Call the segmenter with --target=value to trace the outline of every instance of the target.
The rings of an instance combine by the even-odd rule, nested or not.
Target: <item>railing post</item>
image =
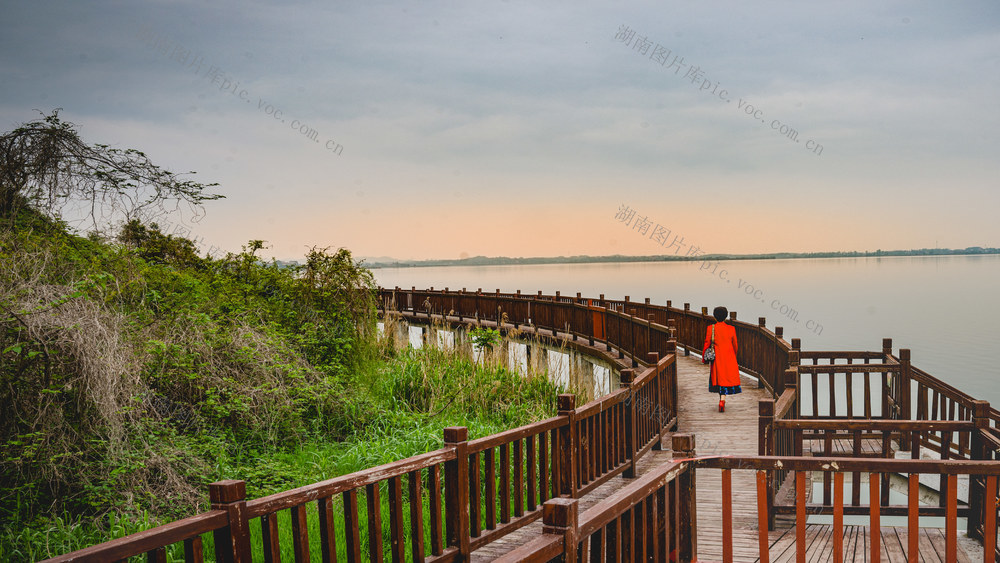
[[[970,509],[967,521],[967,534],[974,539],[983,540],[984,508],[990,510],[996,510],[991,502],[984,505],[983,498],[985,494],[985,481],[983,476],[969,475],[969,499]],[[973,403],[973,421],[976,429],[972,432],[970,446],[972,460],[985,460],[990,458],[986,451],[986,444],[982,437],[982,433],[986,432],[990,423],[990,402],[976,399]]]
[[[774,424],[775,403],[774,399],[764,399],[758,402],[759,416],[758,455],[763,456],[776,456],[775,447]],[[774,506],[774,471],[767,471],[767,486],[768,530],[773,530],[775,525]]]
[[[687,469],[677,477],[678,483],[677,487],[680,518],[676,524],[680,529],[680,543],[677,547],[678,553],[677,561],[682,562],[697,561],[696,489],[695,468],[690,464]],[[673,434],[672,440],[673,459],[689,459],[695,457],[695,436],[691,434]]]
[[[626,389],[626,395],[625,408],[623,409],[624,419],[625,449],[629,459],[628,467],[623,471],[623,478],[631,478],[635,477],[636,455],[636,445],[635,435],[636,431],[635,402],[633,383],[634,373],[633,369],[625,369],[621,371],[620,380],[621,386]]]
[[[687,342],[683,345],[684,349],[684,356],[690,356],[690,347]],[[685,313],[690,313],[690,303],[683,303],[683,309]],[[689,318],[687,314],[684,316]]]
[[[665,415],[666,379],[666,374],[660,371],[659,362],[659,353],[655,352],[649,352],[647,356],[649,364],[656,370],[656,401],[652,408],[651,417],[656,421],[659,437],[652,449],[658,451],[663,450],[662,440],[664,432]]]
[[[647,353],[653,351],[652,340],[652,324],[654,323],[654,319],[655,315],[651,313],[648,313],[646,323],[646,347]],[[648,303],[648,297],[647,300]]]
[[[900,377],[899,381],[900,389],[900,400],[897,405],[900,413],[900,419],[905,420],[912,420],[911,405],[911,353],[910,349],[900,349],[899,353],[900,369]],[[912,448],[910,432],[903,432],[900,441],[900,446],[903,451],[908,451]]]
[[[769,375],[766,375],[768,371],[767,366],[759,368],[760,374],[757,380],[758,381],[757,388],[759,389],[765,387],[764,380]],[[766,317],[759,317],[758,322],[759,329],[758,334],[762,333],[766,326]]]
[[[457,560],[464,562],[469,560],[471,554],[470,543],[470,534],[468,448],[468,431],[466,427],[448,427],[444,429],[444,445],[454,447],[456,458],[445,462],[444,473],[445,480],[446,524],[447,547],[456,547],[459,553]]]
[[[630,357],[630,366],[637,369],[638,365],[635,355],[637,349],[636,344],[636,337],[635,333],[637,320],[637,313],[636,309],[630,309],[628,323],[630,347],[628,352]]]
[[[611,351],[611,339],[609,334],[608,321],[608,313],[610,310],[610,303],[604,303],[603,306],[604,308],[602,312],[605,344],[606,351]],[[603,300],[603,294],[602,296],[602,302]]]
[[[591,308],[589,299],[586,304],[582,304],[585,308],[586,328],[588,336],[587,340],[588,346],[594,346],[595,337],[594,314]]]
[[[788,382],[787,370],[788,368],[797,369],[800,363],[800,350],[801,342],[799,338],[793,338],[791,342],[792,349],[788,353],[788,367],[785,374],[782,377],[782,391],[778,393],[778,397],[783,392]],[[795,417],[798,417],[797,405],[795,412],[794,410]],[[796,398],[796,404],[799,397],[797,393]]]
[[[669,404],[670,408],[669,413],[674,415],[676,421],[679,419],[677,368],[676,354],[677,344],[673,329],[670,331],[670,338],[667,343],[666,353],[674,355],[674,361],[670,363],[666,380],[667,389],[669,396]],[[671,429],[676,430],[679,422],[675,422]]]
[[[883,391],[882,395],[881,416],[886,419],[892,419],[895,413],[895,409],[890,410],[889,405],[889,398],[898,399],[892,396],[892,386],[895,378],[889,380],[889,389],[887,393]],[[882,338],[882,359],[884,363],[888,357],[892,355],[892,338]],[[888,378],[892,378],[891,372],[886,372],[882,377],[883,382]],[[898,408],[898,404],[894,405]]]
[[[545,502],[543,506],[543,534],[557,534],[563,536],[563,561],[572,562],[577,561],[578,499],[554,498]]]
[[[558,434],[559,438],[559,494],[571,498],[575,498],[577,494],[578,470],[577,465],[579,441],[578,437],[574,394],[559,394],[558,399],[558,415],[567,417],[567,423],[559,428]]]
[[[798,381],[798,370],[796,366],[785,369],[783,378],[784,382],[783,388],[786,390],[790,388],[795,389],[795,400],[790,410],[794,418],[800,418],[800,390],[797,385]],[[797,366],[797,361],[795,365]]]
[[[209,493],[212,510],[221,510],[227,512],[228,522],[227,527],[214,531],[214,539],[216,560],[229,563],[250,562],[251,556],[249,524],[246,513],[246,490],[245,481],[239,480],[225,480],[209,484]]]

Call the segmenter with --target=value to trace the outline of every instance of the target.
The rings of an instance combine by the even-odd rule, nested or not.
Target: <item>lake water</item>
[[[881,350],[881,338],[892,337],[894,349],[911,348],[913,364],[976,398],[1000,407],[1000,289],[1000,255],[950,256],[726,261],[709,265],[687,262],[404,268],[373,269],[377,282],[384,287],[469,289],[555,293],[569,294],[620,299],[627,295],[637,302],[649,297],[653,303],[664,304],[669,298],[677,308],[688,302],[695,310],[723,305],[736,312],[739,319],[750,322],[766,316],[768,327],[784,326],[786,339],[801,338],[805,350]]]

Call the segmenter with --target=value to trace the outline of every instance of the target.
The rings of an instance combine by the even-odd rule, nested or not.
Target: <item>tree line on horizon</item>
[[[402,260],[389,262],[383,261],[362,264],[369,268],[451,266],[488,265],[517,265],[585,263],[648,262],[670,261],[674,262],[693,261],[781,259],[878,257],[903,256],[970,255],[1000,254],[1000,248],[974,246],[961,249],[930,248],[903,250],[848,251],[835,251],[800,253],[785,252],[752,254],[714,254],[697,256],[651,255],[634,256],[618,255],[591,256],[587,255],[548,257],[496,257],[478,256],[460,259]]]

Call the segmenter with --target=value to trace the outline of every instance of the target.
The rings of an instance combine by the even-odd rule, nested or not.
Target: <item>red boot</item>
[[[720,398],[719,407],[719,413],[724,412],[725,406],[725,400],[724,398]]]

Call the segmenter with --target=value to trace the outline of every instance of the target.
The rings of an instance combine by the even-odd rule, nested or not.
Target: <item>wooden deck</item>
[[[872,438],[860,440],[861,451],[855,455],[853,449],[853,443],[851,439],[843,438],[831,440],[829,451],[825,451],[823,439],[819,438],[807,439],[803,447],[805,455],[829,457],[883,457],[881,440]],[[896,449],[894,442],[889,449],[888,459],[894,457]]]
[[[708,369],[698,359],[678,354],[679,427],[682,432],[696,434],[696,455],[757,455],[757,402],[770,397],[764,389],[758,389],[756,380],[746,376],[742,377],[743,394],[728,397],[725,413],[718,413],[718,396],[707,392]],[[722,561],[721,492],[721,470],[701,469],[697,473],[698,561]],[[734,562],[759,562],[755,474],[751,471],[734,471],[732,475],[733,487],[733,532]],[[490,561],[541,534],[541,522],[537,521],[474,552],[472,561]],[[795,561],[795,536],[792,517],[778,518],[778,529],[769,533],[772,562]],[[811,524],[807,526],[808,562],[829,561],[832,556],[832,525]],[[844,526],[845,561],[868,561],[871,531],[866,526]],[[905,561],[906,530],[892,527],[881,527],[882,561]],[[920,561],[944,561],[944,530],[925,527],[922,531]],[[580,499],[579,508],[581,513],[633,480],[617,477]],[[664,451],[649,451],[636,466],[639,477],[651,468],[672,458],[669,436],[664,439]],[[981,560],[983,555],[974,553],[979,544],[962,537],[958,561]]]
[[[757,455],[758,451],[758,401],[770,397],[765,389],[758,389],[756,379],[742,376],[743,393],[727,398],[725,413],[718,413],[718,395],[707,392],[708,368],[695,358],[678,356],[679,413],[679,430],[695,435],[697,455]],[[698,561],[722,561],[722,504],[721,471],[708,469],[697,472]],[[757,513],[755,471],[732,471],[733,509],[733,552],[735,561],[756,561],[758,550]]]
[[[947,535],[940,529],[920,528],[914,560],[939,561],[944,547],[962,549],[952,560],[1000,560],[996,547],[1000,438],[1000,411],[911,366],[908,348],[894,355],[891,339],[883,339],[881,351],[803,351],[797,338],[785,342],[781,328],[729,319],[738,331],[744,368],[760,373],[775,396],[766,395],[752,378],[743,378],[744,393],[730,398],[726,414],[717,412],[718,397],[707,392],[708,369],[696,359],[673,354],[677,346],[699,348],[711,319],[707,312],[637,301],[548,295],[395,289],[380,291],[380,303],[418,324],[433,324],[447,311],[449,324],[496,325],[533,333],[542,344],[560,346],[626,368],[636,359],[660,359],[655,365],[623,374],[624,386],[580,407],[573,394],[560,395],[558,416],[470,441],[466,427],[444,428],[444,447],[401,460],[256,499],[246,499],[246,481],[232,479],[208,484],[213,510],[54,558],[52,563],[86,560],[115,561],[143,555],[150,561],[165,560],[169,546],[182,546],[192,561],[208,547],[203,538],[214,536],[215,560],[250,561],[254,550],[293,550],[297,559],[307,559],[311,545],[332,560],[341,527],[349,561],[415,558],[436,561],[508,559],[542,561],[575,556],[576,543],[563,544],[563,537],[586,533],[599,548],[604,541],[612,554],[620,537],[624,553],[657,553],[668,544],[659,523],[668,520],[682,558],[707,561],[723,559],[722,470],[735,484],[727,506],[726,551],[736,561],[758,561],[756,471],[789,472],[831,473],[891,475],[956,475],[978,489],[962,512],[971,528],[984,530],[985,549],[961,533],[957,487],[949,486],[945,507],[910,496],[904,511],[894,506],[892,513],[950,519]],[[830,560],[833,544],[846,545],[846,560],[867,560],[877,537],[882,561],[903,560],[905,533],[898,518],[880,520],[885,526],[869,531],[870,518],[846,518],[842,538],[832,538],[832,528],[817,514],[793,529],[791,489],[801,491],[796,503],[808,504],[807,490],[761,482],[770,509],[790,515],[774,518],[777,529],[762,537],[772,560]],[[863,412],[879,404],[886,416],[877,419],[797,418],[801,376],[829,375],[829,389],[846,388],[847,412],[855,413],[852,376],[875,373],[882,381],[881,393],[864,393]],[[945,454],[938,461],[893,459],[896,439]],[[544,510],[535,508],[538,491],[587,492],[577,502],[547,498]],[[649,450],[662,437],[676,444],[692,462],[674,466],[672,451]],[[648,412],[663,413],[683,436],[663,436]],[[642,514],[669,500],[677,511],[667,520]],[[286,510],[292,519],[292,537],[280,540],[275,526]],[[471,523],[499,510],[501,525],[487,517],[485,536]],[[320,525],[312,534],[307,515],[318,510]],[[829,413],[837,413],[836,393],[829,393]],[[620,472],[635,468],[637,479],[623,479]],[[814,457],[820,443],[824,448],[829,461]],[[802,438],[818,434],[822,440],[803,445]],[[338,520],[333,506],[342,502],[344,517]],[[389,510],[374,518],[382,506],[383,490]],[[582,510],[586,521],[578,524],[573,511]],[[544,511],[547,534],[539,521]],[[876,483],[871,494],[882,497]],[[263,530],[255,539],[249,530]],[[814,395],[812,412],[819,412]]]
[[[844,561],[866,562],[871,560],[870,553],[872,540],[870,527],[864,526],[844,525]],[[832,561],[833,539],[831,525],[808,525],[806,534],[807,552],[807,561],[811,562]],[[907,561],[905,551],[908,544],[908,533],[906,528],[890,527],[881,527],[879,539],[880,561]],[[919,561],[931,563],[945,562],[945,541],[943,530],[936,528],[921,528],[919,543]],[[771,542],[770,561],[774,563],[792,562],[796,560],[795,531],[793,527],[770,533]],[[973,559],[962,549],[957,550],[958,562],[968,562],[982,559],[981,549],[977,559]],[[969,550],[972,546],[959,545]]]

